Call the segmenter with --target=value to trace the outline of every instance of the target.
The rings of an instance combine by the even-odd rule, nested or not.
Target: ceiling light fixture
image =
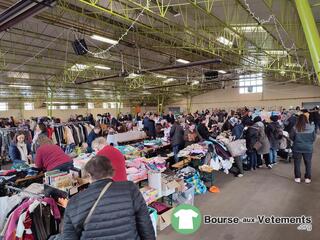
[[[217,38],[217,42],[218,41],[224,45],[231,47],[232,47],[233,43],[229,40],[224,37],[221,36]]]
[[[30,78],[29,73],[21,72],[8,72],[8,77],[11,78],[17,78],[24,79],[28,79]]]
[[[283,50],[269,50],[265,51],[265,52],[270,55],[275,55],[284,56],[288,55],[288,52]]]
[[[23,85],[9,85],[9,87],[20,88],[31,88],[31,86]]]
[[[177,59],[176,61],[183,64],[187,64],[191,62],[183,59]]]
[[[92,35],[91,38],[95,40],[111,44],[116,45],[114,44],[118,44],[118,41],[108,38],[97,35]]]
[[[200,82],[197,80],[193,80],[195,81],[192,81],[191,85],[193,86],[194,85],[198,85]]]
[[[47,101],[43,103],[50,104],[68,104],[71,102],[53,102],[55,101],[52,102],[48,101],[50,102]],[[73,102],[70,104],[78,104],[74,102]]]
[[[141,75],[134,73],[130,73],[129,76],[128,76],[125,78],[132,79],[142,76]]]
[[[111,68],[106,66],[99,65],[95,65],[97,66],[94,66],[94,68],[104,70],[111,70]]]
[[[155,77],[160,78],[165,78],[163,79],[167,78],[167,76],[159,74],[156,74]]]
[[[222,74],[226,74],[227,72],[223,70],[218,70],[218,72]]]
[[[284,65],[287,67],[301,67],[301,65],[297,63],[288,63]]]
[[[82,71],[90,67],[84,64],[74,64],[73,66],[68,69],[71,71]]]
[[[239,32],[247,33],[260,32],[266,32],[262,26],[261,26],[255,25],[257,26],[237,26],[233,27],[233,29]]]
[[[163,83],[169,83],[177,80],[173,78],[169,78],[165,80],[164,79]]]

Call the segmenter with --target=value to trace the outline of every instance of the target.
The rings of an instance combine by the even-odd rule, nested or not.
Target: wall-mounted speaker
[[[218,77],[218,71],[208,71],[204,72],[204,75],[206,80],[210,80],[214,79]]]
[[[86,43],[84,39],[79,39],[81,40],[74,40],[76,41],[72,42],[72,46],[76,55],[85,55],[88,51],[88,49]]]

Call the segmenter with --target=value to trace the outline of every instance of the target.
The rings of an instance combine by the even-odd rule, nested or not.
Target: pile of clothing
[[[9,182],[13,184],[16,180],[25,178],[27,177],[36,176],[39,174],[39,170],[35,168],[28,166],[27,168],[19,169],[20,168],[15,169],[5,170],[0,170],[0,182],[1,184],[5,184]]]
[[[53,198],[47,198],[37,199],[31,198],[26,200],[13,211],[12,212],[9,217],[7,223],[4,227],[3,232],[2,231],[5,240],[14,239],[36,239],[43,240],[48,239],[49,236],[57,234],[59,231],[59,225],[61,217],[60,212]]]
[[[158,156],[157,157],[147,158],[143,158],[143,162],[144,162],[147,169],[149,170],[162,172],[166,170],[166,159],[168,158]]]
[[[150,204],[150,207],[156,210],[157,214],[159,215],[169,210],[170,209],[172,208],[170,207],[165,204],[161,202],[154,202]]]
[[[162,140],[160,139],[156,139],[152,140],[144,140],[144,145],[147,146],[153,147],[157,146],[161,146],[162,144]]]
[[[178,155],[180,157],[184,157],[192,155],[205,155],[207,152],[207,145],[202,143],[198,143],[196,144],[192,144],[181,150]]]
[[[208,151],[204,161],[204,164],[209,166],[215,170],[220,171],[218,170],[222,170],[227,174],[229,173],[229,169],[231,169],[233,162],[234,164],[234,159],[228,151],[227,147],[221,142],[217,140],[216,140],[212,142],[211,141],[207,141],[205,142],[208,146],[208,149],[212,149],[212,151]],[[211,144],[212,148],[210,147],[209,147]]]
[[[141,188],[140,191],[143,196],[145,201],[147,204],[147,205],[157,200],[159,195],[157,190],[148,186]]]
[[[126,160],[126,167],[127,179],[130,181],[136,182],[147,179],[148,177],[148,171],[144,162],[145,158],[141,157],[142,158],[138,158]]]
[[[145,147],[143,142],[139,142],[131,145],[138,150],[142,151]]]
[[[185,182],[188,189],[189,188],[194,187],[195,194],[203,194],[207,192],[207,189],[204,183],[200,178],[200,176],[199,172],[195,169],[189,166],[179,170],[176,174],[176,177],[183,179],[184,179]]]
[[[1,237],[4,239],[35,239],[44,240],[49,238],[49,236],[57,234],[59,231],[59,226],[61,218],[60,212],[54,199],[40,196],[43,192],[43,184],[32,184],[22,192],[11,196],[0,197],[0,225]]]
[[[124,155],[131,155],[135,153],[136,151],[137,153],[137,149],[134,147],[130,145],[125,145],[123,146],[116,146],[117,149]]]
[[[86,163],[94,156],[96,155],[93,153],[87,153],[85,154],[81,154],[76,158],[73,159],[73,166],[76,168],[80,170],[83,170]]]

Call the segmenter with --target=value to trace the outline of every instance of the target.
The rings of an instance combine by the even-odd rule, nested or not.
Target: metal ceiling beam
[[[106,62],[112,62],[121,63],[120,58],[118,59],[120,60],[106,59],[102,59],[96,58],[92,56],[89,54],[82,56],[75,55],[71,48],[72,47],[70,47],[68,52],[68,55],[73,55],[78,58],[82,58],[91,59],[89,60],[98,64],[101,64],[101,61]],[[33,33],[35,36],[29,37],[37,40],[48,41],[52,41],[53,36],[46,35],[42,33]],[[70,46],[73,41],[62,38],[55,40],[56,44],[70,44]],[[132,58],[137,58],[137,56],[130,54],[125,51],[121,52],[125,58],[132,59],[136,62],[136,60]],[[26,36],[27,33],[32,33],[30,32],[26,30],[16,29],[23,31],[23,33],[19,33],[11,32],[11,30],[9,34],[11,34],[21,36]],[[63,57],[66,61],[65,57],[66,51],[52,48],[46,48],[50,51],[58,52],[64,55]],[[165,64],[162,62],[160,62],[150,57],[141,57],[142,60],[151,61],[152,59],[155,63],[160,64]],[[13,41],[3,40],[0,41],[18,44],[25,45],[25,43]],[[43,47],[38,45],[30,44],[28,42],[28,46],[29,46],[42,49]],[[117,52],[113,50],[110,51],[112,57],[117,57],[114,54],[118,53]],[[91,51],[99,51],[98,47],[90,46],[92,48]],[[39,39],[39,36],[43,36],[49,38],[47,39],[42,38],[40,37]]]
[[[129,26],[123,26],[119,23],[118,23],[113,20],[103,17],[103,21],[97,18],[93,17],[93,15],[98,16],[97,14],[86,10],[81,13],[76,11],[80,10],[78,9],[80,8],[76,6],[65,2],[62,6],[58,5],[59,8],[63,8],[63,10],[67,11],[71,11],[73,15],[77,15],[85,17],[89,19],[99,21],[103,24],[106,24],[108,28],[112,27],[113,28],[117,27],[118,31],[128,27]],[[57,18],[49,20],[48,19],[49,14],[43,13],[34,17],[39,19],[43,22],[48,22],[56,27],[55,22],[61,22],[62,25],[58,25],[61,26],[59,27],[64,26],[65,28],[74,27],[75,22],[74,20],[70,26],[66,26],[67,19],[61,17],[57,19]],[[159,54],[164,55],[164,54],[170,57],[174,56],[173,54],[169,52],[165,52],[149,48],[146,47],[148,46],[140,46],[143,48],[149,51],[157,52]],[[98,29],[94,28],[93,27],[94,31],[92,30],[91,29],[91,33],[97,33]],[[81,24],[81,27],[85,26],[87,24]],[[63,2],[64,1],[59,1],[59,3]],[[65,8],[66,5],[69,8]],[[83,28],[79,30],[83,31]],[[97,34],[102,34],[103,36],[103,33],[99,33]],[[126,42],[122,42],[121,44],[125,43]],[[86,14],[90,14],[90,16],[88,15]],[[107,24],[105,23],[109,23],[111,24]],[[78,26],[75,27],[78,28]],[[131,44],[132,45],[130,42],[129,45]],[[47,17],[42,17],[45,16]],[[112,25],[115,24],[117,25]],[[121,26],[123,27],[118,27]],[[183,50],[186,51],[188,50]]]
[[[135,4],[141,7],[141,10],[145,9],[147,13],[149,13],[148,17],[150,18],[149,24],[153,25],[151,23],[157,20],[160,26],[164,26],[169,27],[172,31],[162,31],[161,27],[156,28],[145,23],[140,22],[136,22],[136,26],[138,26],[154,33],[160,33],[163,37],[167,37],[174,40],[174,42],[178,41],[184,43],[184,42],[188,43],[184,46],[192,46],[196,49],[209,54],[216,57],[222,57],[222,55],[213,50],[213,47],[209,48],[209,47],[203,45],[208,39],[198,32],[196,34],[193,29],[187,26],[181,26],[171,22],[167,19],[162,19],[160,20],[152,15],[159,16],[147,7],[135,2],[130,0],[130,3]],[[132,23],[134,19],[129,17],[127,11],[123,10],[123,14],[117,12],[113,10],[99,6],[97,2],[93,2],[88,0],[80,0],[80,2],[87,4],[87,5],[100,10],[118,18],[124,21]],[[173,33],[174,30],[179,28],[184,29],[186,37],[182,38],[178,37],[177,35]],[[188,36],[195,39],[192,41],[186,41]],[[233,62],[235,58],[230,57],[227,61]],[[224,48],[225,51],[229,50],[231,52],[230,48]],[[129,8],[128,4],[123,6]],[[215,44],[222,45],[219,43],[215,42]],[[227,56],[223,56],[225,60]],[[243,60],[248,61],[247,58]],[[120,0],[119,3],[123,4]]]
[[[280,47],[281,45],[282,50],[283,49],[285,48],[283,47],[281,41],[272,33],[270,31],[264,24],[261,25],[259,21],[255,18],[252,18],[255,22],[259,24],[264,30],[270,34],[271,37],[272,35],[273,39],[275,39],[278,43]],[[243,4],[240,0],[235,0],[237,3],[238,4],[250,15],[250,12],[248,10]],[[272,25],[267,25],[270,26]]]
[[[20,0],[20,1],[16,3],[4,11],[0,14],[0,23],[3,24],[4,22],[9,20],[9,19],[17,14],[28,7],[30,7],[30,5],[35,4],[34,1],[30,0]]]
[[[116,28],[116,32],[123,31],[123,29],[126,29],[130,26],[128,25],[110,18],[108,18],[96,12],[92,12],[87,9],[85,9],[81,10],[80,7],[74,5],[69,3],[62,0],[60,0],[59,3],[58,7],[61,8],[66,11],[71,13],[73,15],[77,15],[82,16],[88,19],[97,21],[103,25],[105,25],[109,28],[111,28],[109,27]],[[154,31],[147,32],[148,31],[137,31],[134,33],[146,39],[149,39],[153,41],[163,42],[167,41],[167,43],[171,43],[166,40],[162,39],[161,39],[157,36],[153,35]],[[148,50],[156,52],[163,55],[164,54],[168,56],[169,57],[174,57],[175,55],[170,52],[165,52],[153,49],[148,46],[142,46],[142,48],[148,49]],[[191,51],[187,49],[181,49],[181,52],[182,51],[189,54],[194,54],[198,56],[198,57],[202,57],[204,56],[194,51],[195,50]],[[97,33],[96,29],[95,30],[90,32]],[[128,36],[131,36],[131,33],[129,32]],[[75,28],[81,27],[82,26],[78,26]],[[103,31],[102,33],[98,33],[103,35]],[[78,29],[81,30],[80,28]]]
[[[243,34],[233,28],[216,16],[209,11],[208,10],[210,9],[206,9],[201,6],[198,1],[194,0],[188,0],[192,6],[201,11],[208,16],[214,20],[219,22],[223,27],[228,29],[235,34],[241,37],[259,49],[261,49],[261,46],[258,46],[256,42],[253,41],[247,37]],[[266,54],[264,55],[271,56],[269,54],[262,49],[262,51]],[[214,2],[212,2],[212,8]]]
[[[10,28],[24,20],[38,13],[44,9],[48,7],[48,5],[49,5],[53,4],[56,0],[44,0],[41,2],[39,2],[35,5],[25,11],[14,17],[10,20],[0,25],[0,32],[4,31]],[[31,3],[28,4],[32,4],[32,1]],[[9,16],[6,17],[10,17],[10,14]],[[20,6],[19,4],[18,8]]]
[[[167,10],[170,6],[170,2],[167,4],[163,2],[156,1],[159,9],[159,14],[151,9],[148,0],[146,5],[141,4],[141,3],[134,0],[126,0],[125,3],[128,2],[145,10],[149,15],[153,17],[166,26],[170,29],[175,29],[179,31],[183,32],[187,35],[193,37],[195,42],[201,42],[204,46],[204,44],[208,44],[208,49],[210,49],[210,46],[216,50],[219,45],[222,51],[212,51],[215,55],[221,58],[222,57],[227,58],[223,53],[229,53],[238,56],[247,62],[252,64],[251,60],[248,59],[244,56],[239,55],[233,48],[227,47],[219,42],[215,37],[211,37],[212,33],[208,31],[205,26],[205,19],[196,12],[193,18],[196,26],[192,26],[188,21],[189,15],[181,11],[182,19],[186,19],[183,21],[184,25],[183,26],[179,25],[166,17]],[[121,3],[124,0],[115,0]],[[80,0],[83,1],[88,1],[86,0]]]
[[[309,0],[295,0],[296,5],[300,18],[303,28],[305,35],[309,48],[313,63],[314,67],[318,79],[319,85],[320,83],[320,38],[319,34],[313,15],[310,5]]]

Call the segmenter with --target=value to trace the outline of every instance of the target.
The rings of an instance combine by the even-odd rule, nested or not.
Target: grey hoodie
[[[264,154],[268,154],[270,151],[270,143],[268,138],[265,133],[265,127],[263,123],[264,122],[258,122],[253,125],[254,128],[258,129],[258,141],[262,144],[261,148],[257,150],[257,153],[261,155]]]

